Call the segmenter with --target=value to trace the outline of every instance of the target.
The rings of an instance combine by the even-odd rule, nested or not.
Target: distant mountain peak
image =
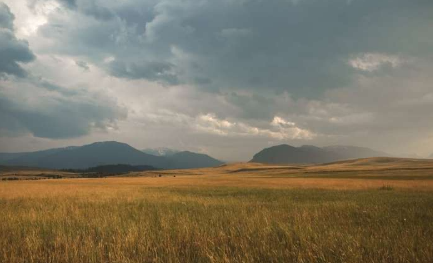
[[[177,152],[176,155],[195,155],[208,156],[207,154],[199,153],[188,151],[179,151],[181,152]]]
[[[277,145],[266,148],[266,149],[275,148],[296,148],[296,147],[291,145],[285,144],[279,144],[281,145]]]
[[[126,146],[133,147],[128,144],[120,142],[114,141],[103,141],[99,142],[96,142],[85,145],[82,146]]]
[[[312,145],[303,145],[298,148],[309,149],[320,149],[322,148]]]
[[[143,149],[142,152],[149,154],[151,154],[157,156],[170,156],[175,154],[181,151],[165,147],[159,147],[157,148],[151,148]]]

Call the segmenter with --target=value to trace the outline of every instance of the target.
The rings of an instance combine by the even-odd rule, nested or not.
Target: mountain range
[[[178,152],[168,156],[157,156],[145,153],[132,147],[128,144],[112,141],[106,142],[98,142],[87,145],[76,147],[59,148],[33,152],[19,153],[0,153],[0,164],[4,165],[21,166],[40,167],[54,169],[84,169],[95,166],[121,164],[132,165],[147,165],[162,169],[200,168],[205,167],[220,166],[222,162],[207,155],[189,152]]]
[[[58,148],[32,152],[12,153],[0,153],[0,165],[34,167],[54,169],[85,169],[93,167],[109,165],[151,166],[160,169],[182,169],[212,167],[218,166],[224,163],[207,155],[186,151],[179,151],[166,148],[161,148],[138,150],[127,144],[113,141],[98,142],[82,146],[73,146],[62,148]],[[310,145],[304,145],[300,147],[295,147],[284,144],[266,148],[254,155],[250,162],[266,163],[271,164],[302,164],[325,163],[343,160],[374,157],[391,157],[389,154],[363,147],[347,146],[338,146],[318,147]],[[433,153],[429,158],[433,158]]]
[[[275,146],[264,149],[256,154],[250,162],[266,163],[271,164],[300,164],[321,163],[325,163],[343,160],[352,159],[374,157],[386,157],[390,156],[389,154],[362,147],[348,146],[338,146],[318,147],[309,145],[305,145],[300,147],[295,147],[284,144],[282,145]]]

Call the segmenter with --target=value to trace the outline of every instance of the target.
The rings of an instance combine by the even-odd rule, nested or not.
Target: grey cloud
[[[35,86],[36,87],[44,89],[49,91],[56,92],[66,97],[76,96],[81,94],[84,90],[78,90],[68,89],[52,82],[42,78],[42,77],[31,75],[29,75],[26,80],[25,78],[21,83],[26,82]]]
[[[161,62],[146,62],[139,64],[131,63],[127,64],[122,61],[113,60],[109,65],[109,72],[113,75],[117,77],[124,78],[137,79],[144,78],[153,81],[158,81],[165,84],[175,85],[179,83],[176,75],[171,72],[173,69],[173,65],[169,63]]]
[[[4,110],[11,106],[10,102],[5,98],[0,98],[0,121],[1,119],[0,126],[0,137],[3,136],[20,136],[25,134],[27,130],[23,127],[21,123],[17,121],[17,119],[13,117]]]
[[[109,127],[115,127],[117,120],[126,118],[127,113],[125,109],[117,105],[115,101],[100,94],[94,94],[87,92],[76,93],[75,95],[69,94],[66,97],[65,94],[38,96],[37,86],[24,87],[21,83],[17,88],[26,90],[27,94],[35,94],[31,101],[19,96],[8,96],[0,91],[0,115],[9,122],[0,125],[0,130],[20,133],[29,132],[36,137],[56,139],[73,138],[89,134],[94,129],[106,129]],[[62,88],[57,86],[57,89]]]
[[[76,28],[73,24],[77,16],[86,15],[85,11],[74,13],[71,18],[62,18],[65,28],[63,34],[55,36],[61,45],[71,43],[65,53],[89,56],[113,75],[134,79],[141,78],[153,81],[168,78],[170,83],[182,83],[198,85],[208,90],[222,90],[232,88],[259,90],[287,91],[299,97],[318,97],[328,89],[344,87],[352,83],[358,72],[347,63],[350,56],[367,52],[399,54],[410,56],[422,56],[432,48],[432,19],[433,5],[431,1],[423,0],[408,1],[402,0],[362,1],[320,1],[306,0],[293,2],[284,0],[262,1],[251,0],[243,1],[204,1],[199,4],[194,0],[184,1],[129,1],[124,4],[113,5],[100,1],[90,1],[94,7],[109,9],[114,18],[107,22],[91,22],[91,26]],[[152,73],[156,63],[171,66],[170,75],[156,75]],[[107,67],[98,60],[103,55],[116,57],[116,64]],[[84,1],[77,1],[78,10],[85,7]],[[49,36],[51,30],[49,24],[42,30]],[[100,47],[96,54],[85,53]],[[57,23],[59,18],[54,17],[50,22]]]
[[[0,3],[0,76],[6,74],[14,75],[20,77],[25,77],[27,73],[20,65],[19,63],[27,63],[33,61],[35,58],[35,56],[29,48],[27,41],[17,39],[13,30],[13,25],[14,15],[10,11],[7,5]]]
[[[81,0],[57,0],[60,4],[72,11],[77,11],[100,20],[108,20],[113,18],[116,16],[109,9],[101,5],[95,1]],[[39,1],[49,1],[47,0],[32,0],[36,2]]]
[[[246,95],[240,94],[234,91],[224,95],[228,102],[236,106],[240,111],[237,117],[239,118],[252,119],[272,119],[276,111],[275,98],[276,97],[263,95],[257,93]]]
[[[59,2],[70,8],[76,8],[77,4],[77,0],[56,0]]]
[[[11,12],[9,8],[6,4],[2,3],[0,3],[0,27],[2,28],[6,28],[10,30],[13,30],[13,22],[15,18],[13,14]]]
[[[124,1],[78,0],[66,10],[50,13],[47,24],[39,28],[35,40],[44,43],[35,51],[39,55],[52,55],[87,62],[92,65],[92,72],[83,73],[83,79],[91,75],[97,78],[104,76],[99,69],[119,79],[107,78],[106,83],[119,87],[111,90],[134,111],[121,135],[110,135],[160,146],[176,145],[178,138],[188,145],[203,145],[219,156],[237,155],[234,160],[267,146],[280,143],[329,145],[334,144],[351,144],[393,151],[412,147],[410,151],[424,151],[433,146],[432,135],[433,129],[428,112],[433,112],[433,81],[430,76],[433,69],[433,16],[433,2],[429,0],[352,0],[303,0],[299,1],[275,0],[210,1],[184,0]],[[42,93],[49,93],[52,98],[60,96],[63,106],[43,100],[50,112],[27,105],[21,109],[13,108],[22,101],[10,98],[1,102],[15,113],[3,110],[1,118],[8,112],[9,128],[27,130],[40,136],[52,135],[33,124],[25,124],[33,119],[65,125],[57,112],[64,112],[80,124],[74,134],[85,134],[97,126],[109,127],[109,122],[124,118],[116,103],[104,100],[77,100],[85,94],[55,84],[47,79],[36,79],[31,82]],[[214,116],[218,120],[238,127],[242,124],[262,130],[272,130],[271,123],[275,116],[318,135],[309,141],[280,140],[264,135],[252,139],[227,135],[220,137],[204,132],[195,135],[191,130],[198,116]],[[349,60],[363,57],[366,53],[397,57],[403,61],[399,66],[384,58],[373,71],[350,65]],[[85,113],[75,108],[84,108],[92,103],[97,108],[112,105],[105,115],[92,108],[85,110],[91,113],[89,118],[83,117]],[[176,86],[164,89],[159,85],[144,80]],[[56,131],[57,138],[71,136],[62,131]],[[97,119],[105,120],[98,124]]]
[[[75,62],[77,66],[81,67],[83,70],[88,71],[89,71],[90,68],[89,68],[88,64],[84,61],[77,61]]]

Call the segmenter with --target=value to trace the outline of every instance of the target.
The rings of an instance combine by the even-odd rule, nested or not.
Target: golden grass
[[[433,183],[429,167],[408,166],[406,161],[399,170],[382,164],[368,165],[362,170],[358,162],[353,169],[347,163],[330,173],[329,167],[309,166],[284,167],[255,164],[237,164],[215,168],[137,173],[121,178],[43,180],[35,181],[0,181],[0,262],[210,262],[433,262]]]
[[[46,179],[53,176],[57,176],[63,178],[75,178],[79,177],[79,175],[73,173],[61,171],[46,169],[24,168],[20,168],[18,167],[14,169],[10,169],[0,170],[0,180],[8,178],[15,178],[19,180],[38,179]]]

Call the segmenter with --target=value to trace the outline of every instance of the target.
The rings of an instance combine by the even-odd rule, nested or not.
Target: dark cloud
[[[66,88],[56,84],[41,77],[32,75],[30,75],[22,82],[26,82],[35,86],[36,87],[60,94],[63,96],[68,97],[80,95],[80,92],[83,92],[83,90],[79,90],[69,89]]]
[[[29,132],[36,137],[58,139],[79,137],[90,133],[92,129],[106,129],[109,127],[115,127],[117,120],[126,118],[127,113],[125,109],[117,105],[115,101],[100,94],[94,94],[87,92],[76,93],[75,95],[59,96],[54,94],[38,95],[44,93],[35,86],[30,86],[30,91],[22,85],[18,85],[20,90],[26,89],[28,95],[32,94],[35,96],[30,99],[20,96],[7,96],[3,93],[0,93],[0,116],[2,116],[2,120],[8,120],[6,123],[2,121],[1,130],[17,133]],[[49,91],[53,88],[46,85],[55,86],[46,82],[41,82]],[[57,89],[66,89],[58,86],[57,85]]]
[[[114,76],[122,78],[137,79],[145,78],[152,81],[156,81],[160,82],[164,84],[175,85],[179,83],[176,75],[171,72],[173,69],[173,65],[169,63],[163,62],[143,62],[139,64],[133,63],[127,63],[120,61],[115,60],[109,63],[109,72]]]
[[[265,146],[281,143],[329,145],[334,144],[354,144],[394,151],[402,149],[425,152],[433,146],[432,135],[433,127],[428,113],[433,111],[433,93],[431,73],[433,66],[433,2],[429,0],[268,0],[142,0],[111,1],[97,0],[57,1],[62,4],[52,12],[36,0],[34,14],[47,14],[47,22],[28,38],[39,59],[26,67],[30,73],[25,78],[15,78],[15,86],[30,86],[18,88],[21,99],[4,92],[0,118],[6,120],[9,132],[28,131],[37,136],[61,138],[86,134],[98,141],[100,133],[89,132],[95,128],[108,129],[126,114],[116,103],[89,90],[103,90],[128,106],[130,114],[127,122],[121,122],[123,132],[106,135],[154,147],[185,144],[203,146],[223,157],[234,155],[239,159]],[[1,12],[0,21],[6,31],[13,33],[11,12]],[[53,127],[54,132],[39,126],[32,119]],[[71,127],[66,116],[70,116],[76,127]],[[17,25],[26,25],[23,18]],[[88,93],[79,90],[82,86]]]
[[[240,94],[236,92],[231,92],[225,95],[227,101],[232,104],[237,106],[241,110],[237,117],[239,118],[252,119],[272,119],[276,111],[275,96],[266,96],[255,93],[246,95]]]
[[[311,0],[291,1],[283,0],[261,1],[256,0],[238,1],[203,1],[198,4],[195,0],[181,1],[131,1],[115,5],[100,1],[77,1],[78,11],[69,17],[55,15],[42,30],[46,36],[56,38],[58,44],[75,43],[61,48],[64,53],[89,56],[115,76],[134,79],[141,78],[153,81],[163,81],[174,84],[181,83],[193,84],[209,90],[220,90],[232,88],[260,90],[287,91],[297,96],[317,97],[328,89],[348,86],[359,72],[348,64],[349,57],[367,52],[399,54],[410,56],[422,56],[432,48],[432,22],[433,2],[425,0],[406,1],[401,0],[363,1],[355,0],[317,1]],[[89,16],[88,6],[93,6],[93,10],[103,9],[112,15],[110,21],[81,20],[88,25],[75,25],[78,16]],[[63,32],[60,36],[52,33],[54,23],[63,25]],[[100,62],[103,56],[113,56],[116,60],[107,66]]]
[[[14,15],[10,11],[7,5],[0,3],[0,72],[0,76],[6,74],[14,75],[20,77],[25,77],[27,74],[25,70],[21,67],[19,63],[27,63],[33,61],[35,58],[35,56],[29,48],[27,41],[17,39],[13,30],[13,25]]]
[[[126,109],[117,105],[117,102],[104,95],[86,91],[88,89],[69,89],[25,70],[19,64],[33,61],[35,57],[26,41],[17,39],[13,27],[14,16],[6,4],[0,3],[0,74],[12,75],[0,82],[0,114],[1,120],[0,129],[3,134],[11,135],[11,133],[18,135],[28,131],[36,137],[57,139],[83,136],[90,133],[92,129],[105,129],[116,126],[116,120],[126,118]],[[79,61],[77,65],[88,68],[87,64]],[[74,6],[76,1],[66,1],[69,6]]]
[[[0,3],[0,26],[1,28],[5,28],[11,30],[13,30],[13,22],[15,18],[14,16],[11,12],[9,8],[6,4],[2,3]]]
[[[75,61],[76,65],[80,67],[86,71],[88,71],[90,69],[88,65],[85,61],[76,61],[76,63]]]

